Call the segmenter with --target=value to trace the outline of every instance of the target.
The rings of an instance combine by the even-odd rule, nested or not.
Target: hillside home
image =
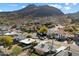
[[[36,53],[38,53],[40,55],[44,55],[52,53],[55,53],[56,51],[56,50],[55,46],[51,43],[46,41],[44,41],[40,42],[37,46],[34,47]]]

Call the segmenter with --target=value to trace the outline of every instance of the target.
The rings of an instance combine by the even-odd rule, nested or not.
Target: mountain
[[[22,9],[17,11],[17,13],[22,13],[20,14],[24,13],[22,14],[26,13],[26,15],[31,15],[36,17],[43,16],[51,16],[55,15],[53,16],[58,15],[63,15],[63,12],[62,12],[58,9],[54,7],[51,7],[47,5],[41,6],[32,5],[28,5],[28,6]]]
[[[33,4],[31,4],[27,6],[26,7],[19,10],[17,10],[9,12],[0,12],[0,20],[5,20],[3,21],[7,20],[5,21],[10,20],[12,21],[17,23],[15,24],[19,23],[20,24],[21,23],[22,25],[22,22],[28,23],[29,22],[35,22],[44,23],[51,22],[56,24],[60,24],[69,23],[71,22],[71,19],[67,17],[66,16],[61,10],[55,7],[50,6],[46,5],[42,6],[37,6]],[[16,21],[15,22],[15,20],[16,20]],[[11,23],[11,22],[10,21],[10,23]]]
[[[74,22],[79,22],[79,12],[77,12],[73,13],[67,14],[72,20]]]
[[[15,19],[21,18],[25,18],[29,16],[33,17],[37,17],[50,16],[55,16],[64,15],[64,13],[60,10],[57,8],[46,5],[42,6],[37,6],[33,4],[27,6],[26,7],[19,10],[17,10],[10,12],[0,12],[0,19],[1,17],[5,18],[3,17]]]

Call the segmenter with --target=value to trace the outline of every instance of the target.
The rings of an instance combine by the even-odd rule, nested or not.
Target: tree
[[[38,31],[40,33],[47,33],[48,30],[46,26],[43,25],[43,27],[42,25]]]
[[[27,35],[27,38],[32,38],[32,35]]]
[[[11,50],[12,51],[12,55],[16,55],[15,56],[21,53],[22,52],[22,48],[16,45],[14,45]]]
[[[6,45],[11,45],[13,42],[13,38],[10,36],[3,36],[3,41],[4,41]]]
[[[73,32],[73,28],[71,27],[66,27],[65,26],[64,31]]]

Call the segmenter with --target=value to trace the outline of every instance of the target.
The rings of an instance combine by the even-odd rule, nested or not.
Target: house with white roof
[[[34,41],[35,43],[35,40],[31,38],[27,38],[25,39],[20,41],[20,43],[29,44],[33,43]]]
[[[8,32],[3,35],[12,35],[10,36],[18,35],[18,33],[14,32]]]

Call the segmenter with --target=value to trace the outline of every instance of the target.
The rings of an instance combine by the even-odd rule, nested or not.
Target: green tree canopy
[[[38,31],[40,33],[44,33],[45,31],[45,34],[48,30],[48,29],[44,24],[43,27],[42,25]]]

